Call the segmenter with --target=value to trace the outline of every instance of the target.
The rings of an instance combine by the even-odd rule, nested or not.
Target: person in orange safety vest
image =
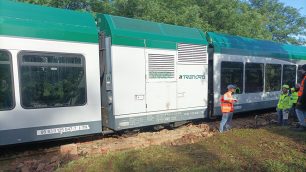
[[[306,131],[306,87],[306,82],[305,84],[306,78],[306,64],[305,64],[303,65],[302,65],[300,70],[299,71],[301,75],[304,78],[300,78],[302,79],[301,85],[300,83],[300,88],[298,92],[298,99],[296,103],[296,112],[299,122],[299,128],[296,130],[302,131]]]
[[[233,115],[234,109],[234,103],[237,102],[237,99],[236,99],[232,96],[236,89],[236,86],[232,85],[228,85],[227,87],[228,91],[221,97],[221,105],[222,119],[220,123],[220,126],[219,131],[222,132],[229,130],[230,128],[231,123]]]

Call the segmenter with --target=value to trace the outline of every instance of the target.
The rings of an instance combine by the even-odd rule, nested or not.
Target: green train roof
[[[276,58],[302,59],[306,59],[306,46],[299,46],[287,44],[282,44],[270,41],[254,39],[242,37],[216,33],[208,32],[207,35],[208,40],[212,41],[214,48],[215,52],[225,54],[239,55],[252,56],[258,56]]]
[[[179,26],[147,21],[116,16],[102,14],[97,15],[98,26],[100,30],[105,32],[107,36],[112,36],[112,44],[121,45],[141,47],[161,48],[166,49],[176,49],[178,43],[203,44],[208,44],[204,33],[198,29]]]
[[[8,0],[0,0],[0,35],[14,36],[21,37],[38,38],[55,40],[59,40],[80,42],[97,43],[98,41],[98,31],[96,26],[95,21],[92,15],[88,13],[47,7],[35,5],[24,3],[13,2]]]

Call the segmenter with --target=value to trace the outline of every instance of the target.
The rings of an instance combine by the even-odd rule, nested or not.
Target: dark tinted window
[[[286,84],[290,86],[291,87],[293,87],[295,85],[296,81],[296,66],[294,65],[284,65],[283,68],[283,85]]]
[[[13,90],[13,85],[11,65],[11,60],[10,55],[8,51],[0,50],[0,110],[8,110],[13,108],[14,107]]]
[[[227,90],[227,86],[230,84],[234,84],[240,89],[240,93],[244,92],[243,91],[243,63],[239,62],[222,62],[221,65],[221,94],[224,94]]]
[[[279,91],[281,88],[281,65],[279,64],[266,64],[265,71],[265,91],[268,92],[275,91]]]
[[[85,62],[83,56],[80,55],[41,53],[24,52],[19,56],[20,70],[21,93],[22,105],[26,108],[42,108],[53,107],[76,106],[84,105],[86,102],[86,89],[85,66]]]
[[[262,92],[263,90],[263,64],[255,63],[246,63],[245,68],[245,92],[247,93],[251,93]]]

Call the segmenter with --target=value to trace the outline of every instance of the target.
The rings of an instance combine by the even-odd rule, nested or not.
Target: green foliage
[[[195,1],[183,0],[178,1],[174,0],[167,0],[169,1],[161,0],[153,0],[149,1],[143,0],[118,0],[113,3],[116,9],[115,15],[118,15],[149,20],[158,22],[162,22],[171,24],[202,28],[208,27],[201,17],[200,8]]]
[[[270,39],[271,35],[265,30],[264,26],[266,23],[266,18],[255,10],[251,10],[247,3],[241,2],[238,0],[214,0],[216,1],[205,0],[200,4],[202,13],[201,15],[204,20],[209,24],[211,28],[206,28],[210,31],[214,31],[243,36],[264,39]]]
[[[105,13],[153,21],[199,28],[205,31],[213,31],[254,38],[271,40],[284,43],[305,44],[306,28],[306,17],[302,16],[296,8],[286,6],[276,0],[188,0],[102,0],[64,0],[60,1],[56,0],[18,0],[20,1],[43,5],[74,10],[84,10],[96,13]]]
[[[297,44],[305,44],[306,40],[294,36],[306,35],[306,17],[302,16],[301,15],[298,10],[292,7],[285,6],[283,3],[279,3],[278,0],[249,0],[251,5],[252,9],[257,11],[261,14],[265,16],[268,20],[266,27],[268,32],[272,33],[272,40],[280,42],[289,42]]]
[[[59,1],[55,0],[20,0],[18,1],[25,2],[26,2],[34,4],[49,6],[59,8],[69,9],[74,10],[85,10],[89,11],[90,9],[91,1],[93,0],[63,0]]]

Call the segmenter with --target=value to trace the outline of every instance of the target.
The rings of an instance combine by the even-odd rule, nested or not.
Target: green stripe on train
[[[131,46],[140,47],[159,48],[164,49],[177,49],[177,43],[181,43],[198,44],[208,45],[205,35],[202,31],[198,29],[172,25],[154,22],[141,20],[109,15],[103,14],[98,14],[97,16],[98,26],[100,30],[106,33],[106,35],[112,37],[112,44],[119,45]]]
[[[249,38],[218,33],[208,32],[207,34],[208,40],[211,40],[211,42],[214,46],[214,51],[217,53],[234,55],[251,56],[267,57],[276,58],[284,58],[298,60],[306,60],[306,46],[300,46],[288,44],[283,44],[275,42],[264,40],[253,39]]]
[[[41,6],[24,3],[13,2],[6,0],[0,0],[0,35],[34,38],[57,40],[69,41],[82,42],[94,43],[98,43],[98,31],[93,17],[90,13],[80,12]]]

